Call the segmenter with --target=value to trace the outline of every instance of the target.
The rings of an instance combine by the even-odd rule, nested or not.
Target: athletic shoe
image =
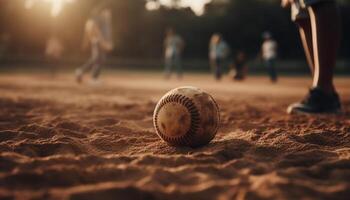
[[[298,113],[309,114],[333,114],[340,113],[341,111],[341,105],[339,97],[337,93],[329,94],[326,93],[322,90],[318,88],[313,88],[302,102],[293,104],[288,107],[287,112],[290,114]]]

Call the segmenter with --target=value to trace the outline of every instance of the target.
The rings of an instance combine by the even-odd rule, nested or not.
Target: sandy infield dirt
[[[182,81],[164,81],[160,74],[122,72],[103,76],[104,82],[100,86],[77,85],[71,75],[62,75],[53,80],[43,75],[0,74],[0,199],[126,199],[130,200],[173,199],[216,199],[220,200],[239,199],[350,199],[350,78],[338,78],[336,83],[343,100],[344,113],[340,115],[306,116],[288,116],[285,111],[289,104],[299,100],[304,96],[311,81],[309,78],[284,78],[276,85],[271,84],[266,77],[253,77],[242,83],[237,83],[226,79],[219,83],[214,81],[210,75],[189,75]],[[170,89],[188,85],[197,86],[211,93],[217,101],[221,110],[221,127],[217,136],[209,145],[198,149],[169,147],[156,135],[152,122],[152,114],[157,101]]]

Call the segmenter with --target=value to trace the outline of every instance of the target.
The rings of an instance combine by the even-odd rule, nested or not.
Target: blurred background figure
[[[264,32],[262,36],[264,41],[263,41],[261,49],[261,56],[268,70],[270,78],[272,82],[277,82],[277,78],[278,79],[276,70],[275,65],[277,57],[278,44],[277,43],[273,38],[271,33],[269,32]]]
[[[51,77],[53,77],[55,76],[57,71],[57,67],[60,63],[64,49],[64,47],[62,43],[59,38],[53,35],[47,40],[46,44],[45,55],[47,59],[50,66],[50,71]]]
[[[216,33],[212,35],[209,46],[209,54],[210,64],[216,80],[221,80],[224,67],[226,61],[230,50],[228,45],[224,40],[221,34],[217,33]]]
[[[178,80],[179,79],[181,79],[183,74],[182,69],[182,62],[181,64],[182,55],[185,45],[185,43],[182,37],[178,34],[176,32],[174,28],[168,28],[166,32],[164,43],[165,68],[164,75],[165,73],[165,78],[168,79],[171,77],[172,71],[175,66],[177,73]]]
[[[244,51],[238,51],[238,52],[235,56],[232,64],[231,65],[231,69],[233,73],[233,79],[239,81],[245,80],[247,72],[248,69],[246,64],[247,62],[247,57]]]
[[[101,72],[101,68],[104,63],[106,59],[107,53],[112,51],[114,47],[112,36],[112,15],[111,11],[106,4],[94,10],[91,17],[87,21],[85,25],[83,44],[83,49],[90,48],[91,52],[90,58],[88,60],[84,65],[76,70],[76,79],[79,84],[83,81],[83,75],[88,71],[92,70],[92,77],[91,84],[99,84],[98,79]]]

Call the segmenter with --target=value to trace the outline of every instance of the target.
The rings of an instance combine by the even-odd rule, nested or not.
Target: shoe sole
[[[312,116],[317,115],[342,115],[344,112],[340,109],[335,111],[329,112],[313,112],[315,113],[309,112],[304,112],[299,110],[295,110],[291,111],[287,110],[287,113],[291,115],[297,114],[304,115]]]

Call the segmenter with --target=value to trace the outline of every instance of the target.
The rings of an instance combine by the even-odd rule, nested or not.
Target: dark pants
[[[276,59],[272,59],[274,58],[270,59],[267,59],[265,62],[267,68],[270,76],[271,81],[276,82],[277,80],[277,74],[275,66]]]
[[[47,61],[49,65],[49,69],[51,77],[55,77],[57,73],[58,69],[58,68],[62,63],[63,62],[59,59],[55,58],[47,58]]]
[[[234,77],[235,80],[243,80],[245,78],[244,69],[244,64],[237,64],[236,62],[235,66],[236,70],[236,73]]]
[[[220,80],[222,77],[223,66],[225,62],[224,59],[220,58],[216,58],[213,62],[214,66],[213,65],[214,69],[213,68],[214,72],[214,73],[216,80]]]
[[[174,67],[175,67],[177,72],[177,75],[180,79],[182,76],[182,71],[181,56],[179,55],[175,55],[175,54],[168,58],[165,58],[165,72],[164,72],[166,77],[169,78],[171,75],[173,68]]]

